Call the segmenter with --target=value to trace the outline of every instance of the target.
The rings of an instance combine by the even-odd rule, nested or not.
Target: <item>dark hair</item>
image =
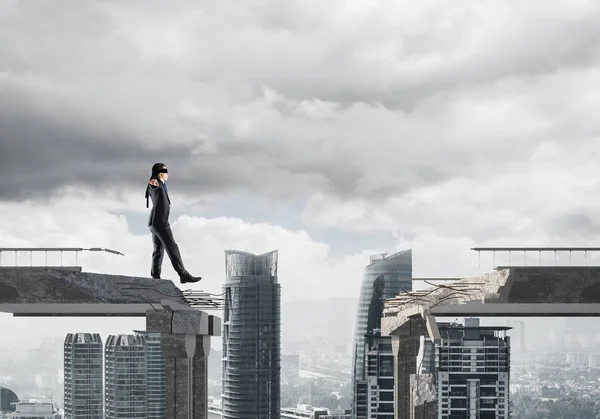
[[[151,178],[156,178],[160,172],[159,171],[167,166],[163,163],[158,162],[160,163],[155,163],[152,167],[152,171]]]
[[[150,179],[157,179],[159,174],[164,168],[166,172],[166,165],[163,163],[158,162],[160,163],[155,163],[152,167],[152,173]],[[146,203],[147,209],[149,206],[149,194],[150,184],[146,185],[146,191],[145,193]]]

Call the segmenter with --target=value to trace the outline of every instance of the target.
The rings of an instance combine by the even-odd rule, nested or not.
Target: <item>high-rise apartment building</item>
[[[370,264],[365,268],[360,292],[355,331],[353,357],[353,387],[354,391],[353,404],[353,419],[360,419],[376,418],[381,416],[373,416],[369,409],[367,374],[365,366],[365,352],[368,336],[381,327],[381,319],[383,312],[383,306],[386,299],[392,298],[403,292],[412,291],[412,251],[408,249],[388,256],[384,254],[371,256]]]
[[[438,326],[442,340],[436,344],[436,361],[438,401],[438,419],[509,419],[510,339],[506,334],[508,327],[481,327],[478,319],[465,319],[465,325]]]
[[[366,406],[367,418],[386,419],[394,419],[394,373],[391,337],[387,336],[381,336],[379,329],[375,329],[371,334],[367,335],[365,346],[365,379],[358,381],[359,395],[363,395],[367,396],[361,400]]]
[[[103,362],[102,343],[99,333],[70,333],[65,337],[64,348],[64,419],[103,419],[103,388],[102,384],[103,370]]]
[[[274,251],[261,255],[256,255],[239,251],[226,251],[226,280],[224,286],[223,345],[222,384],[222,419],[280,419],[280,287],[277,274],[278,251]]]
[[[147,419],[164,419],[166,415],[166,410],[165,365],[164,357],[162,351],[161,337],[160,333],[151,333],[143,331],[136,331],[136,334],[144,338],[146,350],[147,368]]]
[[[147,358],[145,337],[141,335],[111,335],[107,340],[105,348],[105,419],[147,418]]]

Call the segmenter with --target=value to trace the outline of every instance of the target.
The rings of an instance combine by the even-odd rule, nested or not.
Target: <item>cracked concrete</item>
[[[386,301],[382,321],[382,335],[391,335],[399,333],[401,327],[410,317],[427,313],[433,316],[495,316],[499,315],[516,316],[600,316],[600,267],[512,267],[500,269],[480,276],[464,279],[411,293],[401,294],[395,298]]]
[[[111,275],[89,272],[80,272],[68,270],[18,267],[0,269],[0,311],[21,315],[53,316],[52,315],[137,316],[146,316],[146,310],[160,304],[161,300],[168,299],[189,307],[182,293],[172,281],[119,275]]]
[[[437,417],[438,412],[437,395],[437,391],[433,374],[420,374],[422,375],[411,374],[410,379],[410,385],[412,394],[411,401],[411,412],[415,419],[429,419]]]
[[[431,287],[426,290],[417,291],[414,295],[410,293],[400,294],[395,298],[386,301],[384,308],[382,322],[382,335],[391,335],[396,333],[412,316],[421,315],[424,309],[429,310],[437,306],[454,305],[476,300],[482,301],[489,298],[496,299],[500,297],[500,288],[505,285],[509,276],[509,270],[499,270],[480,276],[464,279],[437,287]]]

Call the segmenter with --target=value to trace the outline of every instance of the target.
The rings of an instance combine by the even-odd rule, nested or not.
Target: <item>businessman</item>
[[[148,198],[151,197],[153,204],[149,217],[148,225],[152,235],[154,249],[152,255],[151,277],[160,279],[162,263],[165,250],[170,259],[174,269],[180,277],[181,283],[196,282],[200,281],[202,277],[194,277],[185,269],[183,264],[178,246],[175,241],[169,224],[170,204],[170,200],[166,183],[168,179],[168,171],[165,164],[161,163],[155,163],[152,168],[152,173],[146,189],[146,199],[148,208]]]

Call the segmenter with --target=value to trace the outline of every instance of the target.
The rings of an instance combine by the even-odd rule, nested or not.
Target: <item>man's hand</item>
[[[159,186],[158,181],[155,179],[150,179],[149,184],[156,187]]]

